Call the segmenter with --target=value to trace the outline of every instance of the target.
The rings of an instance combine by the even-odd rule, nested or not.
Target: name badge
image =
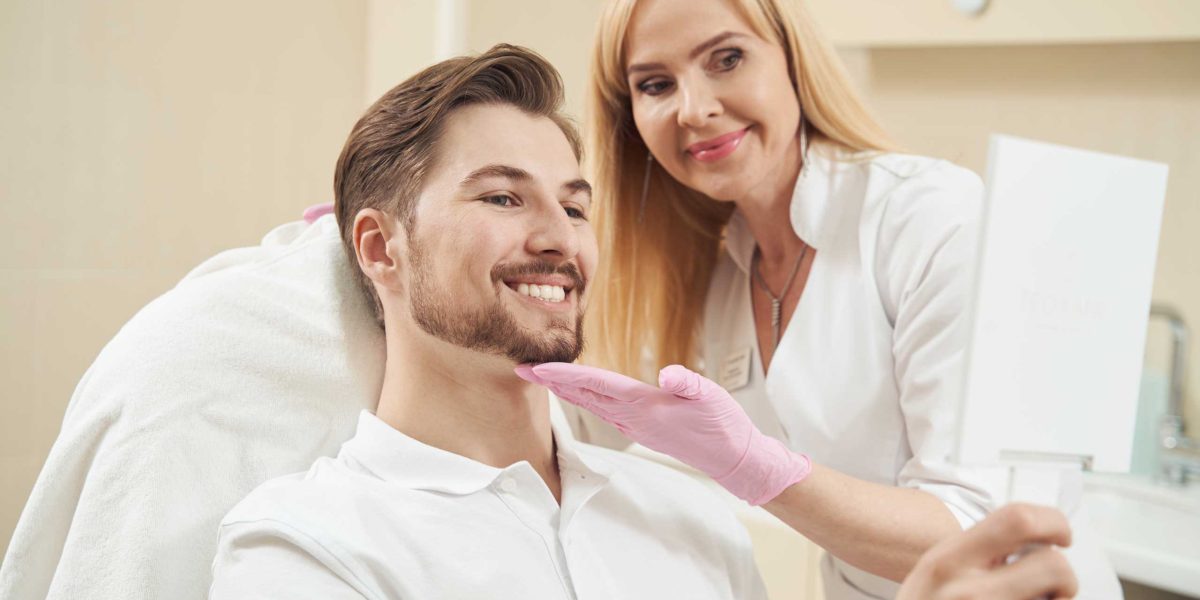
[[[726,356],[720,370],[720,384],[728,391],[733,391],[747,386],[749,382],[751,365],[752,347],[747,346],[733,352]]]

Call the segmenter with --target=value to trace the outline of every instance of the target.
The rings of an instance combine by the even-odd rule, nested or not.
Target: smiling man
[[[335,458],[320,459],[308,472],[273,480],[259,487],[228,514],[221,525],[211,597],[414,598],[762,598],[764,594],[747,535],[721,502],[684,475],[634,457],[574,442],[568,432],[552,429],[547,392],[516,377],[513,366],[526,362],[573,361],[580,353],[585,291],[597,264],[597,243],[589,221],[590,185],[580,176],[578,134],[559,112],[562,94],[558,73],[535,53],[509,46],[498,46],[478,57],[453,59],[431,67],[393,89],[372,106],[352,130],[339,161],[335,177],[336,211],[348,255],[386,333],[386,368],[376,413],[362,413],[356,434]]]

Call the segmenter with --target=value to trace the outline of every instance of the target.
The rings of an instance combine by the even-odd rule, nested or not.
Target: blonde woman
[[[645,379],[644,363],[693,365],[708,380],[675,366],[662,371],[659,389],[604,370],[552,363],[520,371],[646,445],[667,453],[708,473],[740,497],[765,508],[828,551],[822,569],[828,599],[891,597],[925,550],[983,518],[992,507],[985,482],[949,462],[963,343],[963,314],[974,245],[972,224],[981,203],[981,182],[975,174],[943,161],[899,154],[850,87],[837,58],[798,0],[614,0],[602,15],[593,57],[588,130],[596,196],[594,216],[605,258],[592,289],[589,341],[591,362]],[[1096,553],[1100,576],[1079,579],[1099,597],[1120,596],[1112,571]],[[590,420],[583,437],[603,443],[603,432]]]

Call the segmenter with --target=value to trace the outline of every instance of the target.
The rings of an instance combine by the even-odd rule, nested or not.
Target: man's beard
[[[408,247],[410,263],[413,273],[409,292],[411,316],[421,329],[433,336],[460,347],[508,357],[516,363],[573,362],[583,351],[582,304],[574,317],[574,328],[568,316],[555,318],[544,331],[534,332],[520,326],[498,296],[485,307],[473,310],[456,301],[433,276],[429,258],[410,235]],[[504,286],[503,280],[522,274],[563,274],[573,279],[576,298],[582,297],[584,284],[578,271],[571,263],[558,266],[543,262],[535,262],[520,266],[495,268],[491,273],[493,282]]]

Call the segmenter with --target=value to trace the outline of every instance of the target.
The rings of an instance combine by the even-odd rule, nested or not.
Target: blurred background
[[[310,204],[331,200],[333,164],[357,115],[384,91],[435,60],[509,41],[538,50],[562,71],[570,110],[581,122],[591,36],[602,0],[215,0],[188,2],[177,0],[3,0],[0,4],[0,257],[0,546],[2,552],[57,433],[74,386],[101,348],[134,313],[204,259],[223,249],[254,244],[273,226],[296,218]],[[1153,296],[1194,328],[1200,323],[1200,0],[991,0],[808,0],[870,104],[897,139],[913,152],[946,158],[983,173],[989,132],[999,132],[1167,163],[1170,176]],[[1171,332],[1164,319],[1153,320],[1149,331],[1140,433],[1146,440],[1134,468],[1156,472],[1157,425],[1169,396]],[[1200,425],[1200,350],[1184,363],[1184,420]],[[783,556],[763,548],[764,570]],[[1172,597],[1129,585],[1139,597]],[[981,14],[970,14],[970,4],[988,4]]]

